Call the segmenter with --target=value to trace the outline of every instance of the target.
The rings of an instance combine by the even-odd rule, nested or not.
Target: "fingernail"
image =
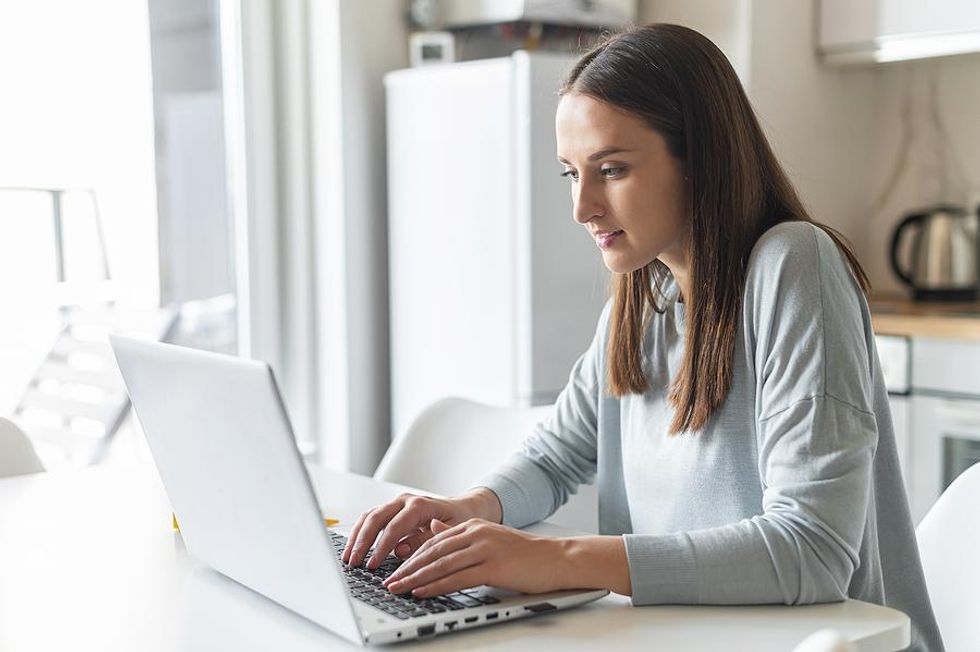
[[[394,581],[387,585],[386,588],[393,592],[397,590],[401,585],[401,581]]]
[[[426,594],[426,590],[423,586],[412,590],[412,594],[417,597],[422,597]]]
[[[411,550],[409,545],[406,543],[401,543],[396,547],[395,551],[398,556],[403,557],[407,556]]]

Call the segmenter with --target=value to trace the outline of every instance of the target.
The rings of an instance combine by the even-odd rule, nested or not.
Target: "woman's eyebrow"
[[[618,153],[631,152],[634,150],[618,147],[607,147],[588,156],[588,161],[592,162],[613,154]],[[560,156],[558,156],[558,160],[563,163],[570,164],[567,160]]]

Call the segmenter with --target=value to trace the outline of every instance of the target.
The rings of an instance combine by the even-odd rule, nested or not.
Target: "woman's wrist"
[[[606,589],[622,595],[632,595],[628,560],[623,538],[619,536],[584,536],[578,537],[554,539],[558,546],[559,582],[567,585],[557,586],[556,589],[590,588],[599,589]]]
[[[462,505],[464,509],[471,517],[480,518],[495,523],[502,523],[502,509],[500,501],[496,494],[488,488],[484,487],[478,487],[456,498]]]

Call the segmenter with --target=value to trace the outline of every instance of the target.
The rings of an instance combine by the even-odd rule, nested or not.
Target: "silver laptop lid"
[[[363,642],[342,575],[298,449],[271,369],[264,363],[170,345],[113,336],[109,337],[124,380],[190,553],[209,566],[351,641]]]

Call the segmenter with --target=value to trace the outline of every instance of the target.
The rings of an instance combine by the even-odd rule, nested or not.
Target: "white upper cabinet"
[[[818,47],[826,63],[840,64],[871,63],[906,60],[975,52],[980,51],[980,0],[817,0],[819,9]]]

